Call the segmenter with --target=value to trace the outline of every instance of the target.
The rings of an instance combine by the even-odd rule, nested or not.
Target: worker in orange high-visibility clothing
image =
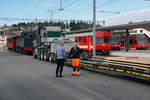
[[[79,68],[80,60],[80,54],[82,51],[77,45],[75,42],[74,45],[71,49],[69,54],[69,58],[72,58],[73,74],[71,75],[75,76],[79,76],[80,74],[80,66]]]

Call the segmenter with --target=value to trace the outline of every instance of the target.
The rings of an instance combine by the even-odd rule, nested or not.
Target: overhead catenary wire
[[[64,9],[69,7],[76,3],[77,2],[81,0],[73,0],[72,2],[67,5],[63,7]]]

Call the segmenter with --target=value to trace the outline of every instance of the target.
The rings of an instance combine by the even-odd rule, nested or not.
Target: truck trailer
[[[56,46],[57,48],[62,41],[64,43],[64,47],[66,50],[66,54],[68,54],[68,53],[73,46],[73,45],[75,41],[75,39],[72,39],[66,38],[62,36],[61,37],[61,32],[60,32],[53,30],[48,30],[47,32],[46,28],[37,27],[35,31],[33,44],[34,44],[33,51],[33,57],[39,59],[39,60],[43,60],[53,62],[55,62],[55,54]]]

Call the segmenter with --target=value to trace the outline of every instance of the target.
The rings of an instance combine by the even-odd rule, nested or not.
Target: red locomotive
[[[71,38],[75,38],[76,43],[78,43],[80,48],[84,51],[91,52],[93,49],[93,39],[92,32],[87,32],[77,33],[73,33],[69,32],[71,33],[67,32],[69,33],[64,33],[65,37]],[[111,39],[111,34],[109,32],[103,31],[97,31],[96,34],[96,52],[97,54],[101,53],[99,54],[104,54],[109,55],[111,48],[111,41],[110,37]]]
[[[121,38],[119,34],[112,34],[112,39],[111,37],[112,41],[112,47],[111,48],[116,50],[120,50],[121,46]]]
[[[137,50],[140,49],[147,49],[148,47],[148,41],[147,37],[143,34],[131,34],[130,37],[129,45],[130,49],[136,50],[137,48]],[[126,48],[126,39],[124,35],[121,40],[121,46],[122,48]]]

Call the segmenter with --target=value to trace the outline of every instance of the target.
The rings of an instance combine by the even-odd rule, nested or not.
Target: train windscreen
[[[120,44],[120,40],[119,37],[112,37],[112,44]]]
[[[147,42],[146,36],[144,35],[140,35],[139,34],[138,39],[139,44],[146,44]]]
[[[141,36],[143,37],[138,37],[139,44],[146,44],[147,43],[146,38],[145,36]]]
[[[104,41],[103,37],[97,36],[96,39],[96,43],[100,43],[104,42]]]
[[[104,38],[104,42],[106,43],[110,42],[111,38],[110,40],[110,37],[106,36]]]

